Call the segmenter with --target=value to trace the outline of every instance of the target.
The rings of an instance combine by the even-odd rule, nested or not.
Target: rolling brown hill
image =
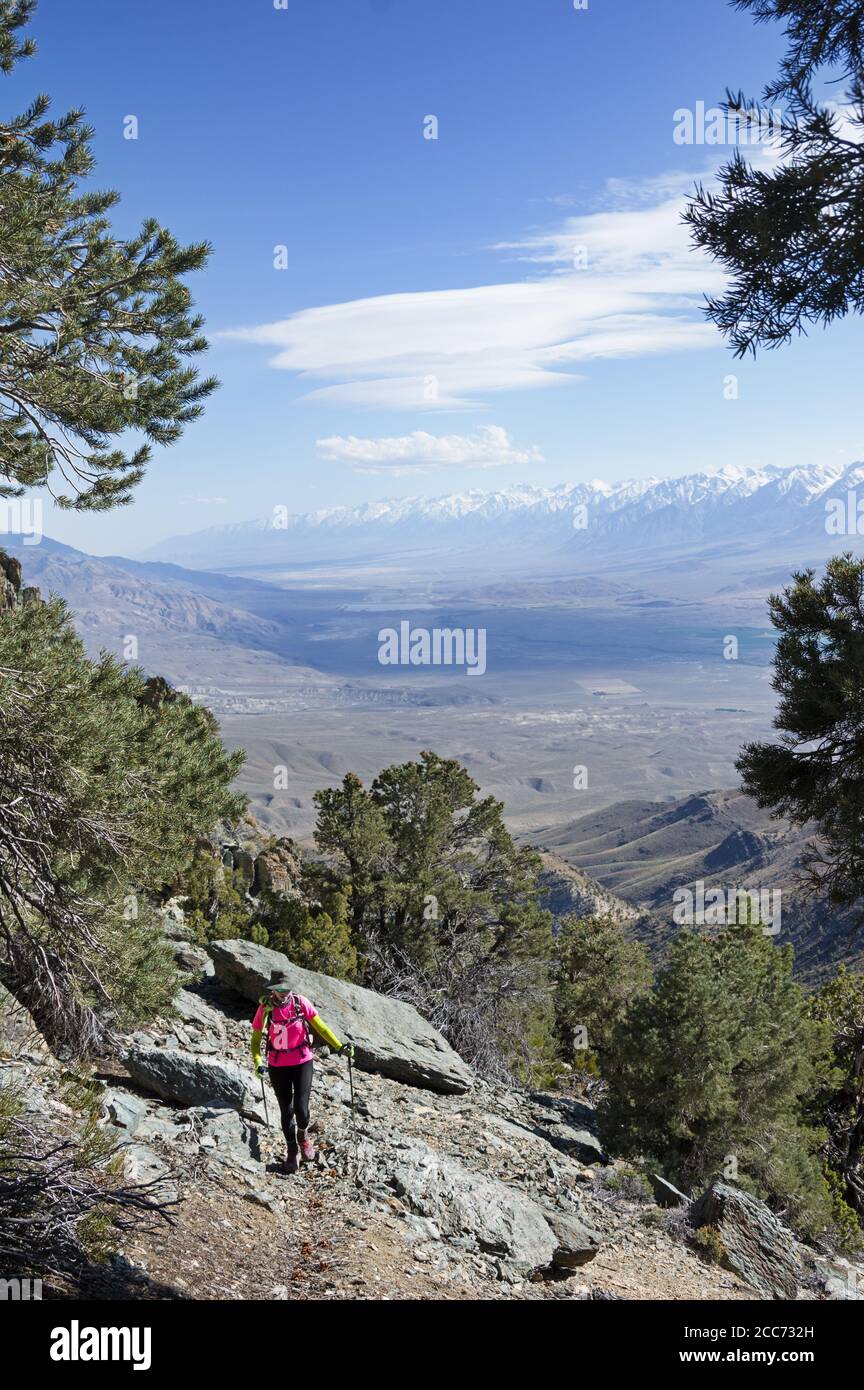
[[[778,943],[793,942],[799,976],[816,984],[842,962],[864,969],[864,925],[859,925],[862,904],[843,910],[805,894],[801,881],[801,858],[805,845],[814,838],[813,827],[796,828],[764,811],[739,790],[713,790],[670,802],[626,800],[564,825],[531,835],[532,839],[641,911],[644,916],[630,929],[658,949],[679,929],[672,919],[674,890],[700,882],[712,888],[782,891],[782,917]]]

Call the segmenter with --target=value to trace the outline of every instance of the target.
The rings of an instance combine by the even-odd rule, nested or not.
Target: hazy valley
[[[159,546],[163,559],[95,558],[45,539],[36,546],[13,540],[28,582],[67,599],[91,653],[102,648],[166,676],[216,712],[228,746],[245,748],[247,760],[239,782],[263,826],[308,842],[314,825],[314,793],[353,770],[367,781],[383,766],[430,748],[464,762],[483,790],[503,800],[514,833],[548,848],[651,916],[650,933],[662,936],[674,884],[720,872],[738,883],[790,881],[799,846],[733,794],[706,805],[688,798],[736,786],[735,759],[743,742],[770,735],[774,698],[770,683],[772,633],[766,614],[767,594],[788,581],[794,564],[813,563],[858,541],[826,532],[826,498],[845,498],[858,483],[858,469],[729,471],[660,483],[479,495],[297,517],[284,530],[257,523],[220,528]],[[487,669],[475,680],[458,667],[380,664],[379,633],[407,622],[412,628],[484,631]],[[808,940],[801,967],[813,972],[825,958],[858,952],[853,939],[827,945],[811,910],[798,909],[794,934]],[[721,862],[729,835],[761,836],[755,851]],[[574,532],[573,508],[588,505],[587,527]],[[670,805],[661,834],[651,820]]]

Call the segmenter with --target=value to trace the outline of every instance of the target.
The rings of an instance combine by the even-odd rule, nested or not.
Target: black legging
[[[313,1075],[313,1058],[301,1064],[276,1067],[268,1065],[268,1074],[279,1104],[283,1131],[288,1142],[295,1142],[295,1124],[304,1131],[309,1125],[309,1106]]]

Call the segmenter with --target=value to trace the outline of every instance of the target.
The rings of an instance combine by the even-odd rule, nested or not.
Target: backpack
[[[273,1004],[265,997],[262,1001],[264,1012],[262,1019],[262,1037],[264,1041],[264,1055],[268,1063],[270,1051],[279,1052],[301,1051],[304,1047],[312,1048],[313,1044],[313,1036],[308,1022],[297,997],[292,991],[288,1002],[294,1009],[293,1021],[302,1024],[304,1032],[304,1040],[293,1048],[271,1049],[270,1033],[272,1022]]]

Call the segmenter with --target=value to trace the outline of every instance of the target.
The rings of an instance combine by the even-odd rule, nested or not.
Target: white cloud
[[[539,448],[519,449],[512,444],[506,429],[491,424],[469,435],[456,434],[435,436],[421,430],[399,437],[366,438],[334,436],[316,441],[318,452],[325,459],[348,463],[354,471],[362,473],[387,473],[397,476],[409,473],[427,472],[446,467],[486,468],[544,462]]]
[[[661,273],[666,276],[673,273],[687,281],[695,290],[704,284],[705,263],[691,248],[689,229],[680,221],[684,200],[681,196],[672,196],[647,206],[625,207],[569,218],[558,228],[528,237],[517,243],[502,244],[494,249],[517,251],[519,259],[556,266],[565,272],[572,272],[577,262],[584,265],[586,271],[604,277],[627,277],[628,285],[633,286],[633,277],[655,272],[655,285]]]
[[[495,249],[531,266],[532,278],[465,289],[398,293],[308,309],[276,322],[233,330],[223,336],[276,349],[270,365],[293,373],[310,387],[309,397],[333,404],[418,411],[469,410],[482,407],[493,393],[573,384],[577,365],[598,358],[620,358],[720,346],[719,334],[701,315],[702,296],[722,290],[723,273],[691,245],[680,215],[694,176],[675,172],[644,183],[609,182],[605,210],[575,217]]]

